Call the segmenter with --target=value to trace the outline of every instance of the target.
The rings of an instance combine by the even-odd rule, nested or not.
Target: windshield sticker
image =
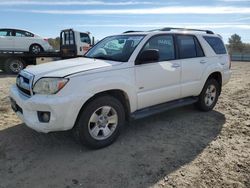
[[[158,40],[158,44],[171,45],[172,45],[172,41],[168,40]]]

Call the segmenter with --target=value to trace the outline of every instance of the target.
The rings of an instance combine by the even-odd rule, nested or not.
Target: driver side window
[[[159,52],[159,61],[166,61],[175,59],[175,54],[174,39],[172,35],[160,35],[158,36],[154,36],[151,38],[149,40],[144,47],[142,51],[147,50],[152,50],[150,49],[158,50]]]

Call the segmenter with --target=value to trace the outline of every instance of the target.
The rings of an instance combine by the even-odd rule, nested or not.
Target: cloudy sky
[[[81,0],[0,0],[0,27],[6,27],[26,29],[45,37],[55,37],[59,35],[61,29],[69,28],[73,28],[80,31],[89,31],[95,36],[100,39],[108,35],[117,34],[127,30],[148,30],[156,28],[169,27],[182,27],[208,29],[212,30],[222,35],[226,43],[229,36],[235,33],[241,35],[243,42],[250,42],[250,0],[159,0]]]

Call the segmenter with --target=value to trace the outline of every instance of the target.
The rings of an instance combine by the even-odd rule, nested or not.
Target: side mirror
[[[137,64],[141,64],[154,62],[159,60],[159,50],[155,49],[147,49],[149,50],[145,50],[140,53],[137,58],[136,63]]]

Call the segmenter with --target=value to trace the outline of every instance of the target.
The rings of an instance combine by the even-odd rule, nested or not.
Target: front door
[[[12,30],[8,29],[1,29],[0,32],[0,50],[3,50],[10,51],[14,50],[14,39],[12,35]]]
[[[176,57],[174,41],[174,37],[171,35],[164,34],[166,35],[158,35],[154,36],[147,42],[142,50],[155,49],[159,50],[159,60],[156,62],[145,63],[141,63],[135,66],[136,81],[136,85],[138,90],[137,93],[138,109],[140,109],[157,104],[163,103],[169,101],[180,98],[180,89],[181,67],[180,60],[176,60]]]

